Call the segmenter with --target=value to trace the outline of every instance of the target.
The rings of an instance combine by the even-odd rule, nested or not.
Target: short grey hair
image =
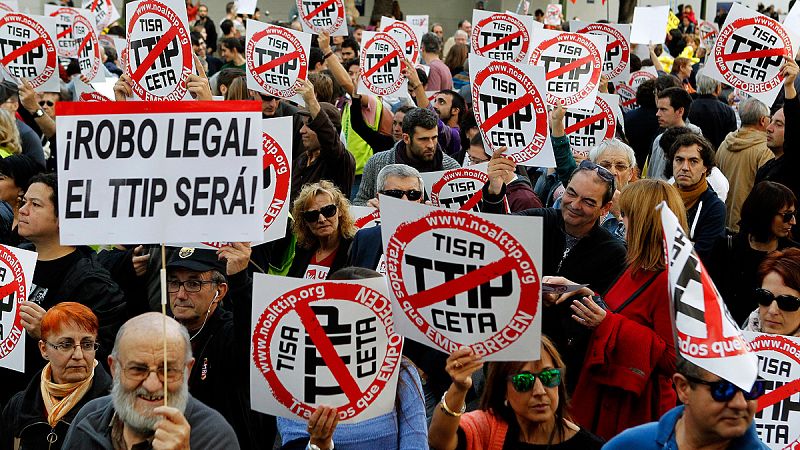
[[[741,119],[741,126],[749,126],[758,125],[762,118],[766,117],[770,117],[770,108],[762,102],[755,98],[749,98],[739,103],[738,107],[740,119]]]
[[[457,30],[456,30],[453,36],[456,37],[460,37],[462,34],[464,38],[468,40],[469,36],[464,30],[459,29]]]
[[[699,73],[696,77],[697,89],[698,94],[703,95],[711,95],[715,94],[717,89],[719,85],[719,81]]]
[[[424,182],[419,171],[413,167],[403,164],[389,164],[380,171],[377,177],[377,181],[376,185],[377,191],[383,190],[387,177],[394,176],[400,178],[416,178],[418,181],[420,191],[424,192],[425,190]]]
[[[631,147],[620,140],[616,138],[612,138],[603,141],[594,147],[589,152],[589,158],[591,161],[596,163],[604,152],[611,149],[618,149],[625,152],[630,166],[635,168],[636,164],[635,152]]]

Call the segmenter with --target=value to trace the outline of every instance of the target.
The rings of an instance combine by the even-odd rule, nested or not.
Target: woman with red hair
[[[59,450],[71,422],[83,405],[91,400],[109,394],[111,386],[111,377],[94,358],[97,347],[98,319],[92,311],[84,305],[73,302],[61,302],[47,311],[41,322],[41,339],[38,344],[42,357],[49,362],[31,381],[26,389],[14,395],[3,411],[0,448],[46,449]]]

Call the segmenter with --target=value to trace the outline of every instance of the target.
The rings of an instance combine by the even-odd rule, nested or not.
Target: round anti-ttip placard
[[[22,325],[19,310],[20,303],[28,299],[25,276],[21,262],[4,246],[0,246],[0,359],[5,358],[14,350],[25,331]]]
[[[145,100],[183,100],[187,92],[186,80],[192,72],[193,58],[191,43],[185,27],[175,11],[157,0],[142,0],[137,6],[129,21],[127,42],[129,50],[127,54],[126,71],[131,79],[131,87],[135,96]]]
[[[647,70],[640,70],[632,73],[627,84],[635,91],[641,83],[650,79],[656,79],[657,75],[653,71]]]
[[[247,56],[246,61],[247,68],[252,74],[259,86],[265,90],[268,95],[283,98],[290,98],[296,94],[296,89],[301,86],[306,78],[308,69],[308,62],[306,54],[300,40],[288,29],[277,26],[268,26],[263,30],[256,33],[248,40],[245,52]]]
[[[401,21],[393,21],[385,27],[382,27],[382,31],[391,35],[394,36],[397,42],[402,44],[405,58],[413,62],[419,61],[420,49],[420,44],[417,35],[408,23]]]
[[[573,152],[577,151],[588,157],[588,153],[591,148],[606,140],[613,138],[616,130],[617,120],[613,110],[614,106],[607,101],[603,96],[597,95],[594,109],[590,112],[575,110],[566,110],[565,115],[565,133],[568,137]],[[616,101],[615,96],[608,96]]]
[[[718,27],[715,23],[708,21],[702,21],[697,28],[697,32],[699,35],[701,41],[701,45],[706,48],[709,49],[713,48],[719,33]]]
[[[597,91],[602,69],[603,56],[598,48],[588,35],[573,33],[560,33],[556,36],[545,40],[534,48],[530,60],[531,64],[544,67],[547,81],[547,102],[552,105],[560,104],[565,107],[576,105],[590,97]]]
[[[102,30],[108,27],[111,23],[119,18],[119,14],[112,2],[112,0],[84,0],[82,7],[91,10],[95,15],[97,28]]]
[[[619,97],[619,102],[622,112],[627,112],[637,107],[636,100],[636,90],[627,85],[623,84],[619,84],[616,88],[616,93]]]
[[[332,35],[341,28],[345,20],[345,6],[343,0],[297,0],[297,6],[300,18],[307,26],[312,29],[318,34],[324,32]]]
[[[274,221],[287,201],[290,190],[291,178],[289,161],[285,150],[276,139],[271,136],[266,132],[263,132],[263,138],[262,142],[264,154],[263,159],[264,180],[265,188],[273,196],[264,196],[270,201],[270,205],[264,215],[264,230],[267,231]],[[274,183],[274,189],[270,186]]]
[[[77,44],[74,39],[73,28],[74,17],[80,15],[79,11],[75,8],[67,7],[58,7],[51,5],[45,5],[47,15],[56,19],[56,24],[58,56],[64,58],[74,58],[78,55],[76,54]]]
[[[627,38],[616,28],[610,24],[602,23],[593,23],[575,32],[586,33],[607,37],[608,41],[605,57],[603,63],[602,73],[612,80],[627,72],[630,56],[630,45]]]
[[[364,285],[349,283],[315,283],[290,290],[271,302],[256,321],[252,338],[253,360],[258,371],[267,382],[272,395],[277,402],[300,418],[307,419],[317,404],[327,404],[337,408],[340,420],[352,419],[376,401],[399,366],[403,340],[394,330],[390,300],[378,291]]]
[[[530,42],[529,30],[522,21],[509,14],[501,13],[496,13],[476,23],[471,35],[471,44],[474,54],[500,61],[509,61],[520,62],[524,60],[528,54]]]
[[[57,45],[53,38],[44,25],[31,16],[18,13],[10,13],[0,16],[0,63],[11,76],[18,78],[24,78],[28,80],[34,89],[45,85],[57,72]],[[42,17],[42,21],[55,19]]]
[[[481,133],[489,147],[487,153],[492,154],[501,147],[506,146],[509,150],[506,154],[518,163],[530,160],[538,154],[548,141],[548,120],[545,100],[532,80],[519,68],[508,62],[493,61],[475,74],[472,89],[472,97],[477,106],[474,110],[475,118]]]
[[[98,40],[98,34],[95,28],[95,24],[86,17],[79,14],[73,17],[72,30],[76,55],[81,73],[87,80],[95,80],[100,72],[100,66],[102,65],[101,52],[102,50]]]
[[[404,85],[405,79],[401,71],[404,52],[393,37],[386,33],[375,33],[362,48],[360,58],[360,77],[363,84],[368,90],[376,95],[386,96],[396,93]]]
[[[481,168],[474,167],[464,167],[446,171],[440,179],[431,185],[430,201],[435,206],[449,209],[472,210],[479,211],[478,204],[482,197],[482,187],[489,180],[485,166]]]
[[[462,345],[467,345],[483,356],[490,356],[514,344],[532,324],[538,308],[540,281],[532,257],[517,239],[495,223],[465,211],[436,209],[416,220],[401,223],[389,240],[385,251],[387,273],[390,289],[402,308],[394,314],[405,314],[415,327],[434,344],[448,354]]]

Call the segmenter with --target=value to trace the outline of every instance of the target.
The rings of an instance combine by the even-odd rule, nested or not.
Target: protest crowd
[[[341,1],[298,0],[288,21],[268,22],[254,2],[228,3],[219,21],[197,0],[140,0],[120,14],[111,0],[46,6],[44,17],[0,9],[0,449],[469,449],[782,449],[800,446],[800,230],[796,215],[800,182],[800,107],[797,53],[800,46],[800,14],[733,4],[704,19],[691,6],[637,7],[632,24],[565,20],[560,8],[486,11],[481,0],[453,30],[393,3],[392,16],[363,25]],[[49,48],[45,28],[69,19]]]

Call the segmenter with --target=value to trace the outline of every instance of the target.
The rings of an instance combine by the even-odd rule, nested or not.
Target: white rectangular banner
[[[635,6],[633,19],[631,27],[630,42],[634,44],[641,44],[648,45],[652,43],[656,45],[664,43],[666,37],[670,8],[669,4],[662,6]]]
[[[132,243],[156,243],[258,241],[263,237],[264,200],[262,186],[263,180],[262,119],[260,102],[251,101],[203,102],[145,102],[59,103],[57,119],[60,236],[62,245]]]
[[[388,33],[364,31],[362,35],[362,44],[360,56],[360,67],[357,90],[358,94],[364,94],[397,98],[411,98],[408,89],[408,79],[402,74],[403,62],[405,52],[402,45],[398,42],[394,35]]]
[[[25,344],[27,332],[20,322],[20,306],[22,302],[27,301],[31,291],[31,287],[37,258],[37,253],[9,246],[0,245],[0,366],[9,369],[21,372],[25,372]]]
[[[406,20],[409,24],[423,28],[426,32],[430,29],[431,25],[429,21],[429,15],[406,15]]]
[[[627,82],[630,72],[630,60],[631,46],[630,41],[631,25],[627,24],[593,23],[584,22],[577,20],[570,21],[571,32],[592,34],[607,37],[607,44],[603,64],[602,73],[608,77],[610,82]]]
[[[397,331],[404,336],[449,354],[463,346],[468,346],[488,361],[526,361],[539,359],[541,328],[541,289],[542,219],[535,217],[506,216],[436,208],[380,195],[382,218],[382,237],[390,293]]]
[[[521,15],[507,12],[503,13],[480,10],[473,10],[473,26],[470,38],[471,42],[471,47],[473,54],[500,61],[526,62],[531,49],[531,41],[534,34],[543,28],[543,24],[533,20],[533,16]]]
[[[20,78],[26,78],[30,83],[36,92],[60,92],[59,71],[57,53],[57,42],[56,19],[51,17],[16,13],[0,13],[0,64],[3,68],[4,79],[10,79],[21,85]]]
[[[360,422],[394,410],[403,341],[394,329],[391,303],[387,295],[385,278],[344,281],[322,281],[254,274],[250,379],[251,404],[254,410],[276,416],[307,420],[319,404],[337,408],[340,421],[347,423]]]
[[[433,206],[450,209],[479,211],[479,203],[482,198],[482,188],[488,180],[487,170],[488,162],[444,171],[426,172],[421,173],[425,186],[426,192]]]

